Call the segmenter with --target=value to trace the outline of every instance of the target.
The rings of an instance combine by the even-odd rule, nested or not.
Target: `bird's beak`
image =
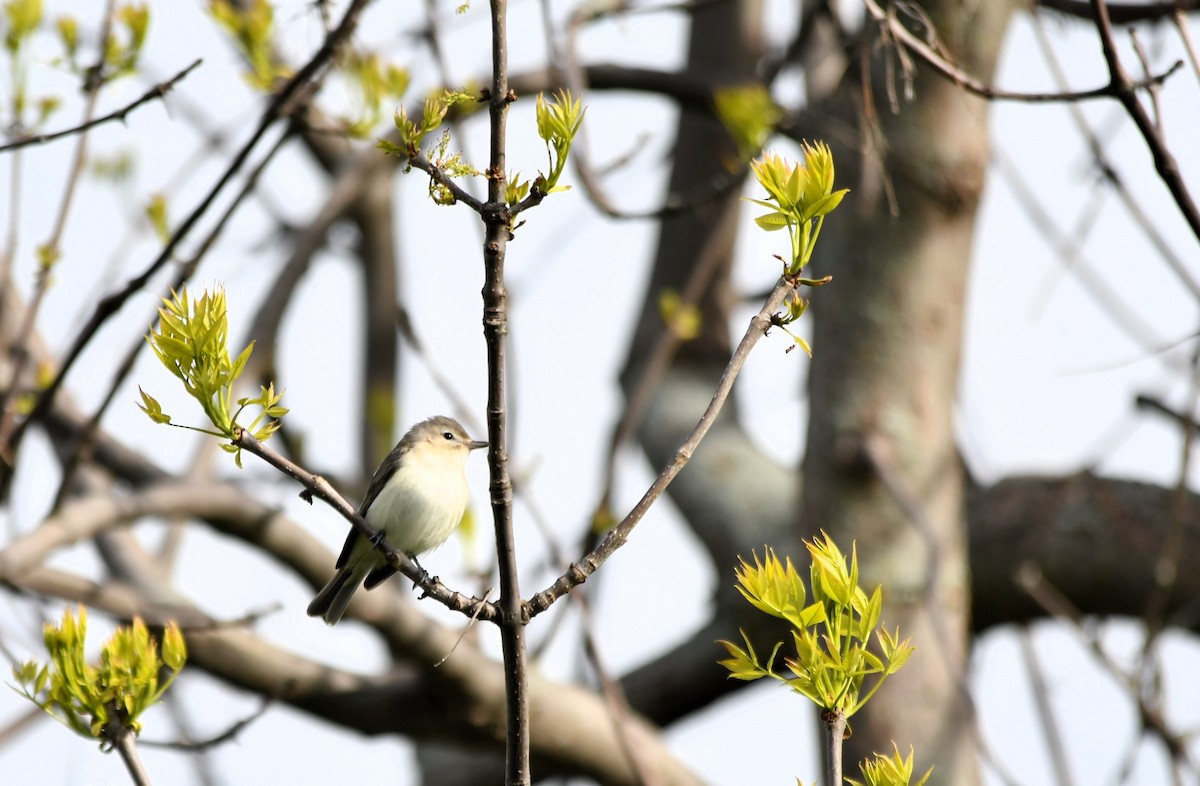
[[[469,450],[479,449],[488,447],[488,442],[475,440],[467,443]]]

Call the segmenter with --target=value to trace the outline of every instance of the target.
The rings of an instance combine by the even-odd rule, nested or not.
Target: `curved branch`
[[[722,375],[708,405],[686,439],[679,447],[647,491],[619,524],[607,533],[601,541],[586,557],[573,565],[549,587],[530,598],[528,602],[533,616],[543,612],[574,587],[581,584],[618,549],[625,544],[633,530],[686,464],[717,419],[732,389],[733,383],[753,348],[765,335],[770,328],[772,316],[779,307],[786,295],[794,289],[793,283],[781,277],[758,313],[754,316]]]

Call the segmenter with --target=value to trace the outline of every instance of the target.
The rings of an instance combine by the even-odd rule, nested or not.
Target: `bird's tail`
[[[334,625],[341,619],[353,595],[363,579],[363,575],[355,570],[353,562],[339,569],[326,585],[319,592],[307,608],[307,615],[314,617],[320,616],[329,625]]]

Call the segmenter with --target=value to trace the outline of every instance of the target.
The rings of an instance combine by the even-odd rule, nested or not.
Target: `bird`
[[[456,420],[442,415],[418,422],[405,434],[376,470],[358,512],[370,525],[381,533],[392,548],[413,558],[438,547],[446,541],[461,521],[470,498],[465,469],[470,452],[487,446],[488,442],[473,440]],[[336,573],[308,605],[307,614],[312,617],[320,617],[330,626],[341,619],[353,595],[361,583],[369,591],[396,572],[371,541],[352,528],[335,565]]]

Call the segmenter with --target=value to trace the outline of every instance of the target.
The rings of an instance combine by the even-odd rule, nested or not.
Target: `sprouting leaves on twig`
[[[121,729],[137,734],[141,728],[139,716],[162,697],[184,665],[188,653],[179,627],[173,621],[164,629],[160,645],[140,619],[135,618],[130,626],[119,627],[103,648],[97,665],[88,662],[85,651],[87,624],[86,609],[80,605],[77,619],[69,608],[65,610],[60,625],[46,623],[44,630],[44,642],[49,660],[48,665],[30,661],[13,667],[13,676],[21,686],[19,692],[79,735],[103,740],[102,746],[110,746]]]
[[[228,323],[225,293],[219,288],[193,299],[184,288],[159,309],[160,321],[147,338],[155,354],[166,368],[181,381],[187,393],[199,403],[214,430],[196,429],[218,436],[235,439],[239,429],[244,428],[260,441],[268,439],[280,426],[279,420],[288,410],[280,405],[282,393],[276,393],[272,384],[260,387],[260,396],[239,398],[234,409],[233,389],[253,351],[253,342],[246,346],[235,360],[231,358],[228,347]],[[142,400],[139,406],[154,422],[175,425],[154,398],[139,388]],[[248,407],[257,407],[257,414],[248,425],[239,424],[239,418]],[[240,447],[227,443],[223,449],[234,454],[240,468]]]
[[[866,760],[859,765],[864,778],[863,781],[847,777],[845,781],[852,786],[923,786],[928,780],[934,768],[930,767],[916,783],[911,782],[913,770],[913,750],[911,746],[907,757],[901,757],[898,747],[893,743],[894,753],[890,756],[876,752],[873,760]]]
[[[743,633],[744,647],[725,640],[721,642],[731,657],[721,661],[734,679],[751,680],[770,676],[810,699],[824,711],[841,711],[848,719],[866,704],[886,678],[901,668],[913,651],[908,640],[900,641],[898,631],[892,634],[880,625],[882,594],[878,587],[869,596],[858,584],[857,553],[853,551],[848,562],[831,538],[824,536],[806,545],[812,558],[808,590],[791,561],[781,562],[773,550],[767,549],[762,560],[755,553],[753,566],[744,560],[736,571],[738,591],[760,611],[787,621],[792,627],[792,654],[784,656],[785,671],[776,671],[775,660],[784,644],[778,643],[764,663]],[[867,647],[874,636],[878,654]]]
[[[826,216],[839,206],[848,189],[833,190],[834,178],[834,165],[831,151],[825,143],[803,145],[804,163],[793,162],[773,153],[765,154],[750,165],[755,178],[767,192],[767,199],[747,199],[753,203],[771,210],[754,220],[761,229],[770,232],[787,229],[790,249],[789,258],[777,257],[783,264],[783,275],[797,287],[815,287],[827,283],[831,277],[816,279],[803,277],[802,273],[810,261]],[[788,312],[774,315],[772,323],[789,334],[795,343],[811,356],[811,348],[806,341],[785,328],[803,314],[809,303],[794,290],[786,302]]]
[[[549,174],[539,173],[533,184],[534,189],[545,195],[566,190],[570,187],[557,185],[567,160],[572,143],[579,130],[585,111],[581,104],[581,99],[573,98],[569,90],[560,90],[549,102],[539,92],[536,103],[536,114],[538,133],[546,145],[550,166]]]

